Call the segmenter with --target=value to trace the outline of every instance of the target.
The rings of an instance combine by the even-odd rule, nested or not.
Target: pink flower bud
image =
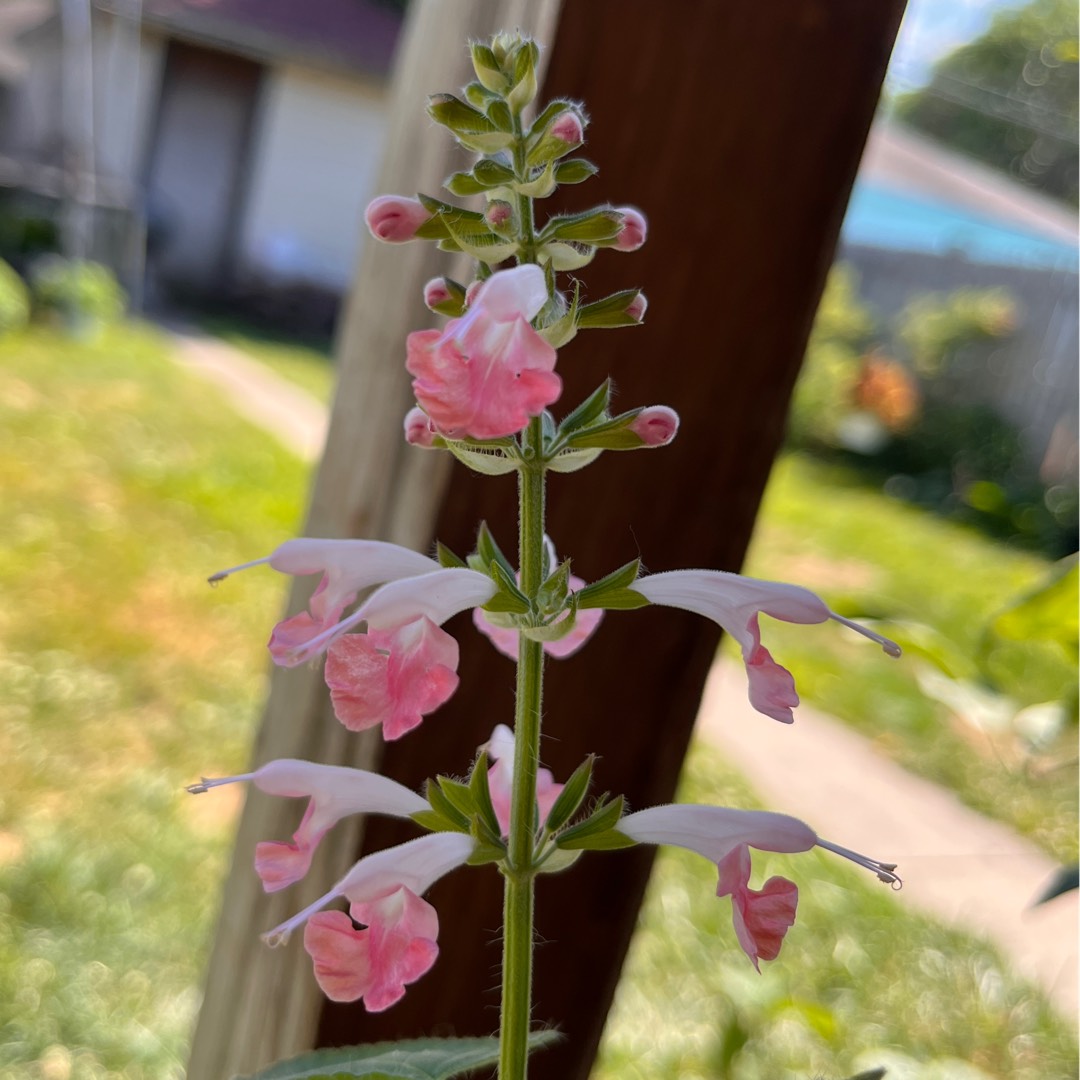
[[[468,309],[473,302],[478,292],[485,282],[481,279],[477,279],[468,286],[465,296],[465,305]]]
[[[637,250],[645,243],[647,232],[647,222],[641,212],[631,207],[622,207],[617,210],[623,217],[622,226],[612,246],[617,250],[627,252]]]
[[[416,231],[432,216],[418,199],[394,195],[384,195],[376,198],[368,205],[365,214],[366,224],[374,237],[385,242],[398,243],[409,241],[415,238]]]
[[[414,407],[407,414],[404,421],[404,430],[406,442],[411,445],[423,448],[432,448],[435,433],[428,416],[420,407]]]
[[[496,231],[510,224],[513,214],[512,208],[509,203],[501,200],[494,200],[488,206],[485,212],[485,220],[492,229]]]
[[[425,284],[423,292],[425,306],[432,310],[436,310],[439,305],[448,302],[452,295],[446,283],[445,278],[440,276],[432,279]]]
[[[666,406],[651,406],[643,409],[639,414],[628,426],[630,430],[640,437],[647,446],[662,446],[668,444],[676,435],[679,425],[678,413]]]
[[[647,309],[648,303],[647,299],[644,293],[638,292],[630,302],[625,310],[627,315],[634,319],[638,324],[642,322]]]
[[[581,117],[574,110],[567,110],[557,116],[548,129],[547,134],[573,146],[581,144],[584,140],[584,130]]]

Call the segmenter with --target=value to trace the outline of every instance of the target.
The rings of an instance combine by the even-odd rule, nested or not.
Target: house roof
[[[384,0],[142,0],[142,20],[146,25],[158,27],[185,39],[266,62],[293,60],[354,74],[382,79],[388,75],[402,20],[401,6]],[[95,0],[96,6],[122,14],[132,5],[119,0]]]

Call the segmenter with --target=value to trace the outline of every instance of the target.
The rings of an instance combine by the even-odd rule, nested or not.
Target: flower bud
[[[404,420],[404,431],[406,442],[411,445],[423,448],[433,448],[435,432],[426,413],[420,407],[413,407],[407,414]]]
[[[629,430],[638,436],[646,446],[662,446],[671,442],[677,433],[679,425],[678,413],[666,406],[651,406],[643,409],[628,426]]]
[[[466,309],[470,306],[474,300],[476,295],[485,282],[481,279],[476,279],[466,289],[464,301]]]
[[[641,323],[647,310],[648,302],[645,293],[638,291],[625,309],[625,313],[637,323]]]
[[[630,207],[624,207],[617,210],[623,217],[622,227],[612,246],[617,250],[627,252],[637,250],[645,243],[647,232],[647,223],[645,218],[637,209]]]
[[[473,43],[470,48],[472,64],[478,80],[487,90],[500,94],[504,93],[509,85],[509,80],[500,68],[499,62],[491,48],[481,43]]]
[[[377,239],[391,243],[402,243],[414,239],[417,231],[432,216],[419,200],[396,195],[384,195],[376,198],[367,206],[365,213],[365,221],[372,235]]]
[[[439,276],[428,281],[424,287],[424,302],[429,309],[437,313],[454,317],[458,317],[464,312],[465,291],[464,287],[454,280],[444,276]]]
[[[488,225],[494,232],[504,234],[512,228],[514,217],[511,203],[498,199],[490,201],[485,211],[484,216]]]
[[[584,140],[584,130],[581,118],[574,110],[568,110],[558,115],[549,128],[547,134],[565,143],[575,147],[581,144]]]

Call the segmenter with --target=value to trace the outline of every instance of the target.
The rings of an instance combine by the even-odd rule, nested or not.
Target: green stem
[[[505,870],[504,921],[504,946],[499,1080],[525,1080],[527,1073],[528,1035],[531,1012],[532,951],[534,891],[534,822],[541,722],[544,653],[541,644],[520,634],[515,723],[515,748],[508,858]],[[544,534],[544,473],[541,420],[533,418],[523,438],[524,463],[519,475],[519,563],[523,593],[533,599],[542,583]]]

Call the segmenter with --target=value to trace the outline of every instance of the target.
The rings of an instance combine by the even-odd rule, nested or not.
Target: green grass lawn
[[[296,531],[306,498],[307,470],[268,436],[239,421],[213,391],[169,363],[165,340],[148,330],[128,326],[86,345],[38,331],[0,342],[0,477],[6,514],[0,550],[0,763],[0,1080],[151,1080],[180,1077],[237,805],[187,798],[181,789],[196,776],[235,772],[245,763],[264,686],[266,635],[284,597],[284,584],[268,573],[241,575],[217,592],[204,585],[208,572],[263,554]],[[1017,982],[987,946],[906,914],[891,893],[835,860],[808,855],[763,860],[754,873],[785,872],[803,888],[800,916],[780,959],[757,977],[734,945],[729,902],[714,899],[714,870],[691,856],[665,852],[606,1043],[599,1077],[838,1077],[866,1065],[916,1063],[938,1080],[1075,1076],[1076,1046],[1037,993]],[[687,796],[748,805],[751,795],[700,747],[694,753]],[[794,663],[785,641],[776,654]]]
[[[838,611],[922,623],[954,642],[963,655],[975,655],[986,620],[1019,594],[1038,584],[1052,566],[1032,553],[1013,550],[968,528],[935,517],[864,486],[847,472],[796,454],[779,459],[767,490],[745,571],[752,575],[801,583],[820,592]],[[913,653],[896,662],[852,634],[835,627],[808,629],[763,619],[763,639],[775,656],[793,671],[803,699],[856,727],[902,764],[953,789],[974,808],[1011,824],[1064,862],[1077,858],[1077,784],[1075,724],[1038,753],[1029,752],[1011,732],[985,732],[930,697],[919,684],[929,667]],[[1075,660],[1031,641],[998,646],[990,660],[1024,705],[1076,689]]]

